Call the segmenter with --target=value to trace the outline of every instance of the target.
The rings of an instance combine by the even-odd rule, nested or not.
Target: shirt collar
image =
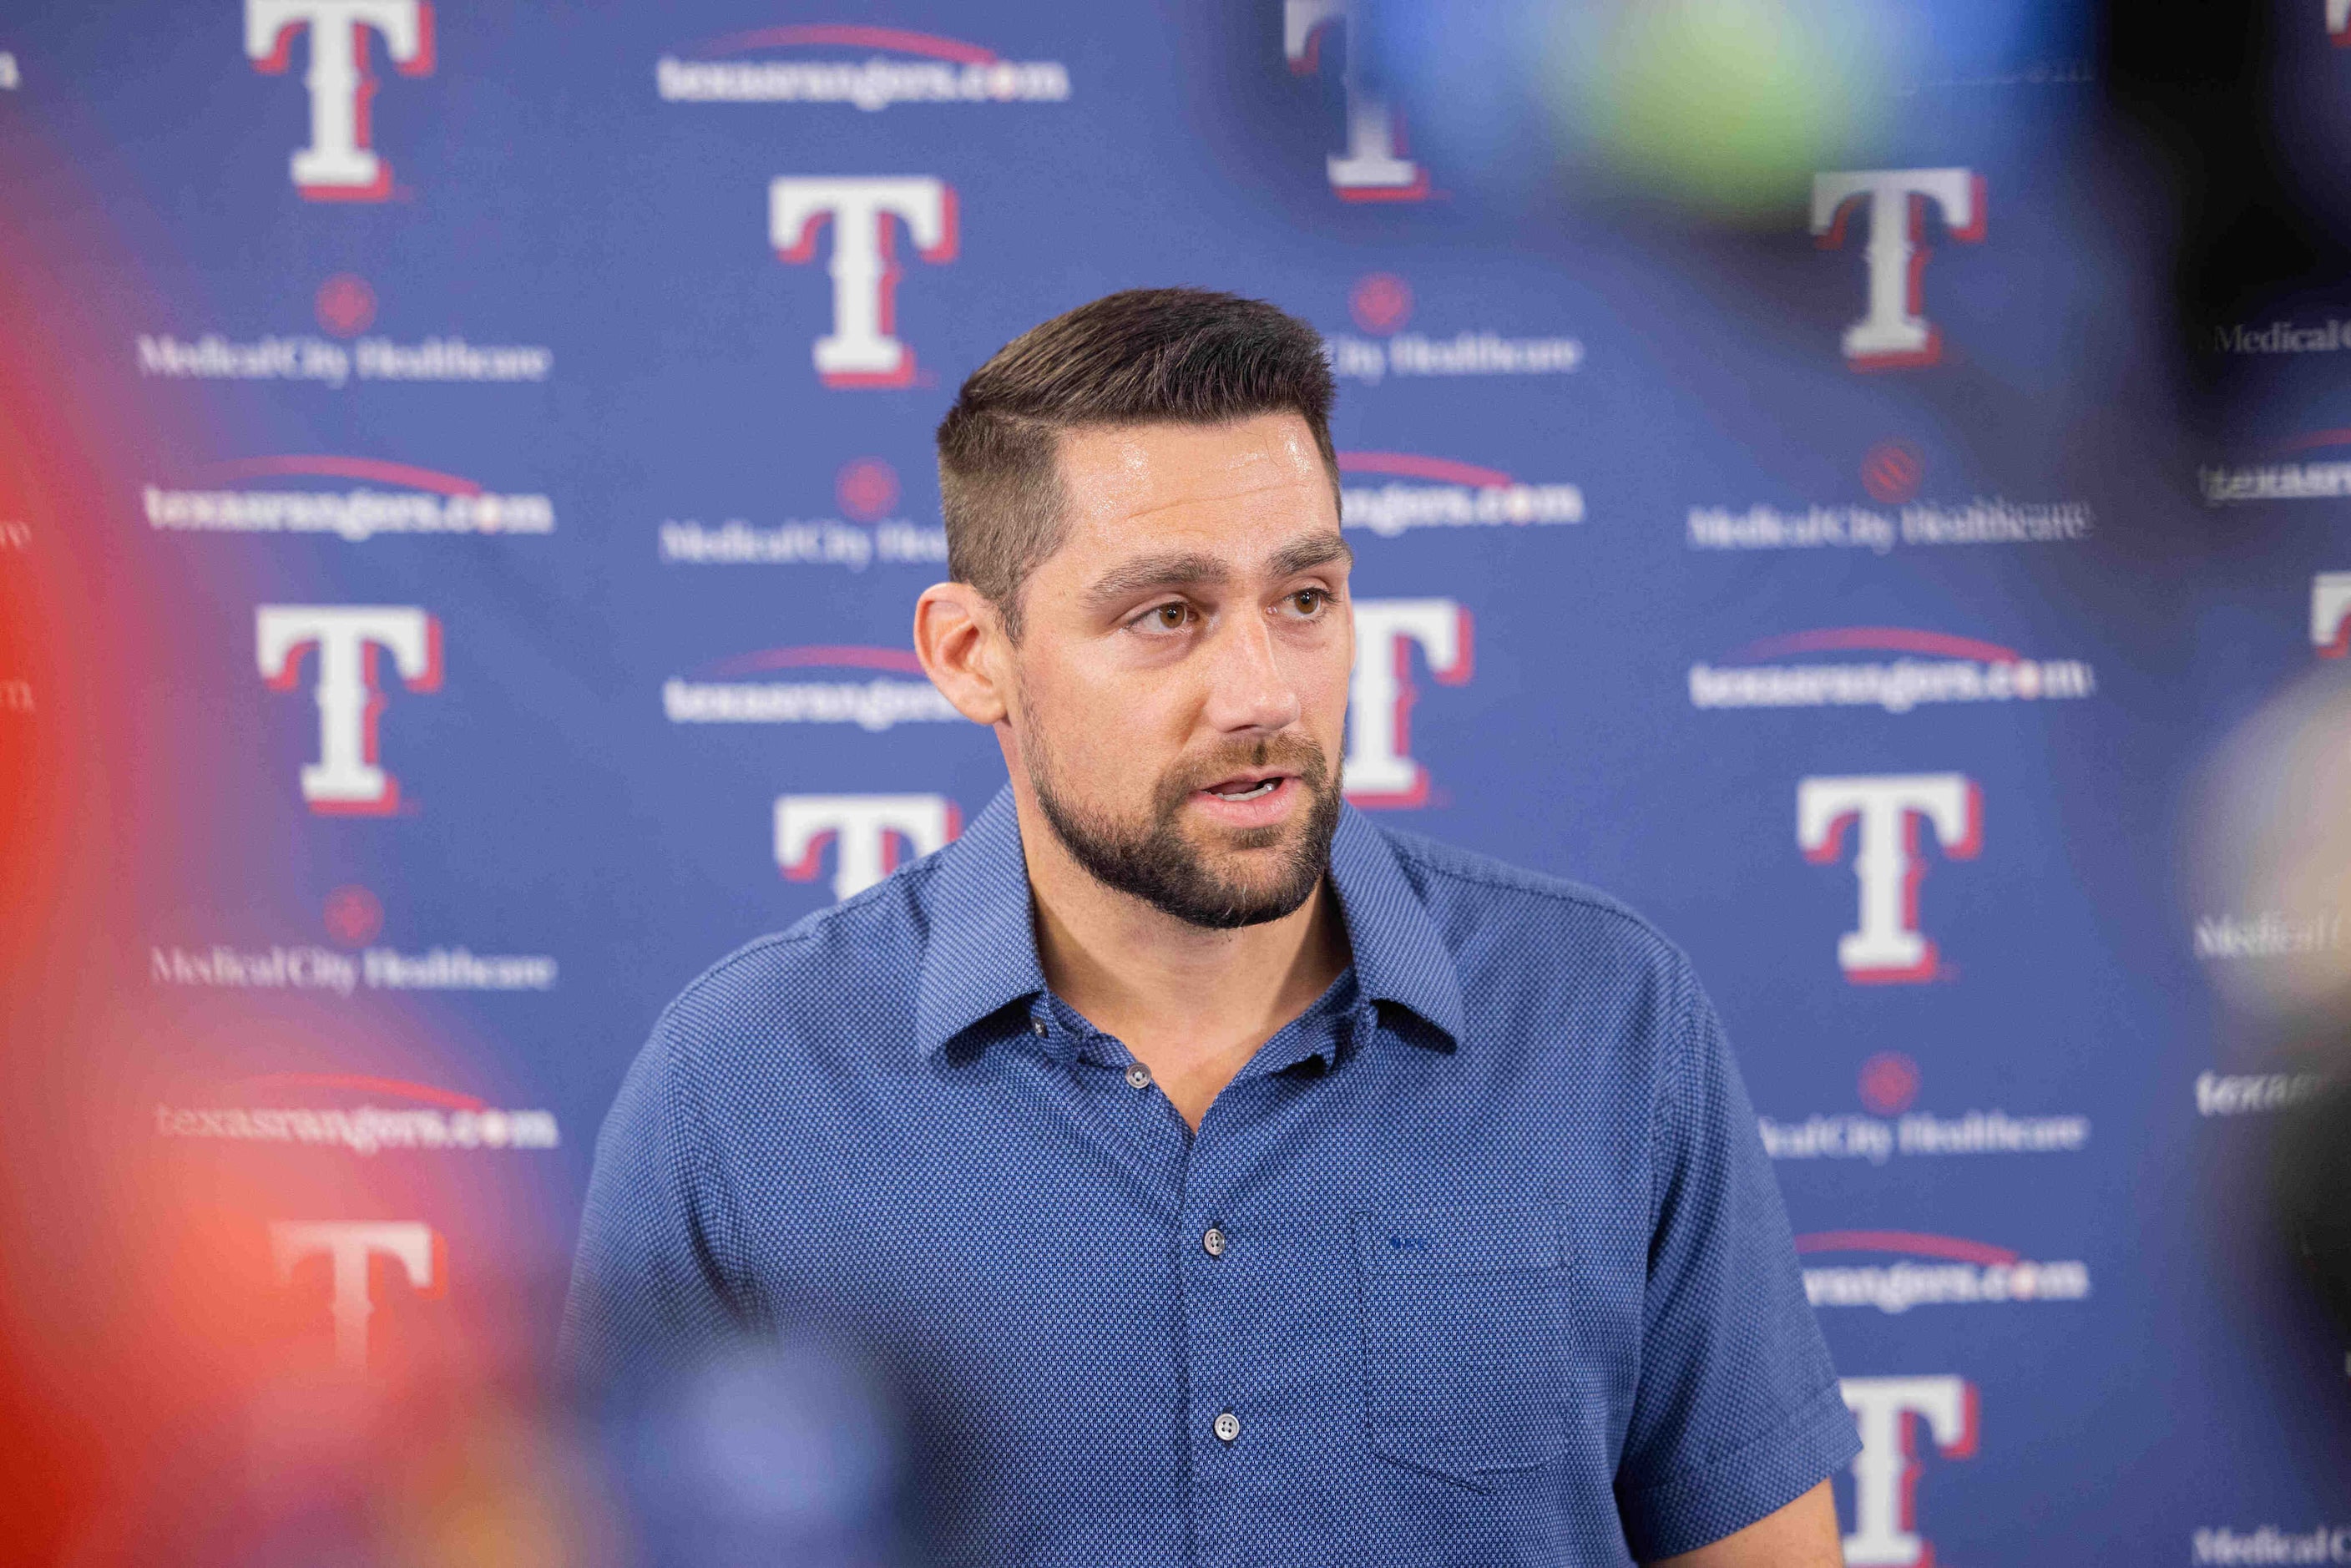
[[[1016,1001],[1026,1001],[1047,989],[1036,949],[1030,896],[1014,798],[1008,783],[962,835],[942,852],[926,898],[927,932],[917,983],[914,1036],[923,1056],[932,1056],[974,1024]]]
[[[1047,989],[1036,948],[1030,894],[1013,793],[1008,784],[940,857],[926,894],[927,935],[917,982],[914,1037],[923,1056],[934,1055],[975,1024],[1017,1002],[1027,1002]],[[1332,871],[1351,946],[1359,1001],[1400,1004],[1441,1036],[1445,1050],[1458,1042],[1464,1025],[1457,973],[1451,956],[1385,837],[1353,807],[1343,807],[1332,850]]]
[[[1458,1045],[1466,1025],[1456,966],[1426,909],[1419,891],[1406,874],[1386,836],[1353,806],[1343,806],[1332,850],[1332,875],[1347,928],[1360,1002],[1401,1004],[1441,1036],[1444,1050]]]

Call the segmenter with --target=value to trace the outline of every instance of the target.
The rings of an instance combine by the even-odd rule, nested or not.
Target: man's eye
[[[1288,603],[1301,616],[1315,616],[1326,608],[1331,601],[1331,595],[1327,591],[1317,588],[1301,590],[1289,596]]]
[[[1141,630],[1155,632],[1182,630],[1193,621],[1195,612],[1190,605],[1182,601],[1173,601],[1152,608],[1139,617],[1134,624]]]

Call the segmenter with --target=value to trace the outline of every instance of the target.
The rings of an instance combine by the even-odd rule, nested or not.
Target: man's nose
[[[1252,614],[1228,621],[1213,643],[1207,674],[1209,683],[1206,716],[1216,728],[1226,731],[1277,731],[1296,723],[1302,715],[1302,703],[1296,683],[1277,645],[1273,631],[1262,616]]]

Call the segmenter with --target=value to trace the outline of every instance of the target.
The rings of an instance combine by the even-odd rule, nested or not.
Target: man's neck
[[[1119,1039],[1149,1071],[1187,1123],[1196,1130],[1212,1100],[1268,1040],[1317,999],[1350,961],[1343,921],[1327,876],[1299,909],[1277,920],[1231,930],[1210,930],[1191,925],[1098,881],[1071,857],[1031,800],[1019,800],[1023,851],[1034,902],[1039,959],[1050,988],[1099,1029]]]

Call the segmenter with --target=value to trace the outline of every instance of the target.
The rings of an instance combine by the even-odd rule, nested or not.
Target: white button
[[[1240,1428],[1240,1424],[1236,1415],[1228,1410],[1216,1416],[1213,1425],[1214,1433],[1220,1441],[1230,1444],[1237,1440]]]
[[[1150,1086],[1152,1080],[1149,1071],[1139,1063],[1129,1065],[1125,1071],[1124,1077],[1130,1087],[1139,1090]]]
[[[1044,1037],[1048,1032],[1048,1025],[1041,1019],[1032,1020],[1032,1033],[1039,1037]]]
[[[1210,1257],[1222,1257],[1226,1247],[1226,1238],[1220,1228],[1211,1226],[1205,1233],[1202,1239],[1204,1249]]]

